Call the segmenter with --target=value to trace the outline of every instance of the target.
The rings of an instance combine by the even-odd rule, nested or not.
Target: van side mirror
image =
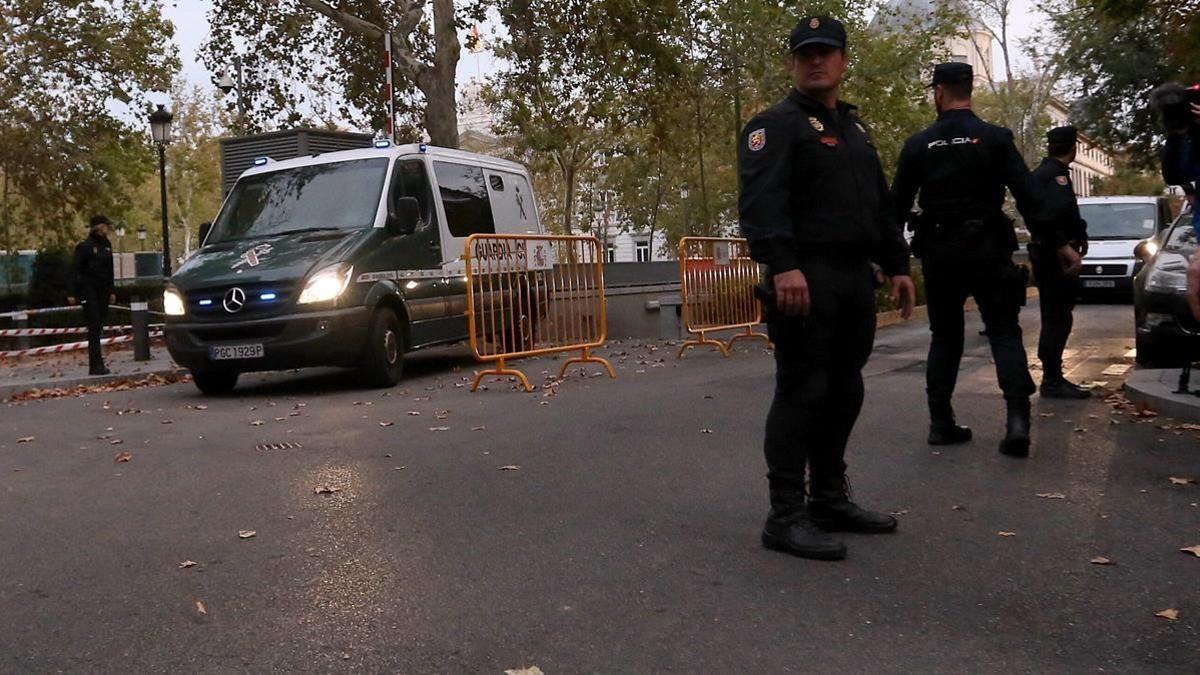
[[[199,242],[202,247],[211,231],[212,227],[212,222],[202,222],[199,227]]]
[[[415,231],[420,218],[420,209],[418,200],[413,197],[401,197],[395,201],[394,208],[388,214],[386,228],[388,233],[394,236],[411,234]]]

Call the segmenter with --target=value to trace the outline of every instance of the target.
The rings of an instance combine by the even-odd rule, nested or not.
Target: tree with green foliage
[[[458,148],[455,77],[461,50],[459,33],[471,19],[481,20],[485,5],[475,1],[456,11],[454,0],[358,0],[351,2],[316,0],[214,0],[209,16],[211,34],[202,47],[202,60],[213,73],[231,69],[233,55],[240,51],[245,70],[241,103],[250,113],[245,127],[250,131],[313,123],[313,106],[322,91],[341,91],[340,117],[365,128],[382,129],[386,123],[384,51],[385,34],[391,33],[398,121],[397,135],[415,137],[423,128],[434,145]]]

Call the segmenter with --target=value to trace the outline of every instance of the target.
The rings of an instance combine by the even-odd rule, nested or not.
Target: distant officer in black
[[[842,559],[846,546],[827,535],[825,531],[892,532],[898,524],[891,516],[862,509],[850,500],[843,453],[865,396],[861,371],[873,347],[875,321],[873,260],[889,278],[894,298],[901,300],[905,317],[910,314],[915,292],[909,274],[909,253],[894,215],[886,182],[873,142],[854,106],[838,100],[838,89],[847,64],[845,27],[836,19],[820,16],[803,18],[789,37],[793,89],[784,100],[752,119],[742,132],[739,146],[740,224],[755,259],[766,265],[774,300],[767,317],[777,365],[774,400],[767,418],[765,444],[771,507],[761,538],[765,547],[812,559]]]
[[[115,303],[112,249],[108,237],[112,223],[102,214],[91,218],[88,238],[78,244],[74,252],[72,268],[72,294],[68,299],[68,304],[82,303],[88,334],[90,375],[104,375],[110,373],[103,360],[100,341],[109,305]]]
[[[999,450],[1011,456],[1027,456],[1030,442],[1030,397],[1034,391],[1018,321],[1020,306],[1024,304],[1025,284],[1020,268],[1014,266],[1011,255],[1018,246],[1013,225],[1002,209],[1006,186],[1012,191],[1023,214],[1029,207],[1028,170],[1015,147],[1011,131],[984,122],[972,112],[973,69],[966,63],[946,63],[935,66],[932,86],[939,117],[933,125],[909,138],[902,149],[892,189],[898,218],[908,217],[919,190],[921,214],[914,216],[913,252],[922,260],[932,338],[927,363],[927,396],[931,420],[928,442],[935,445],[962,443],[971,439],[971,429],[957,424],[951,402],[964,346],[964,304],[968,294],[974,297],[982,315],[1007,407],[1007,429]]]
[[[1028,249],[1039,293],[1041,323],[1038,350],[1043,372],[1040,394],[1044,398],[1087,399],[1090,392],[1066,380],[1062,370],[1062,355],[1073,325],[1073,313],[1082,258],[1087,249],[1086,222],[1081,218],[1069,169],[1076,156],[1077,130],[1071,126],[1052,128],[1047,135],[1047,156],[1032,173],[1032,188],[1037,204],[1026,221],[1032,235]]]

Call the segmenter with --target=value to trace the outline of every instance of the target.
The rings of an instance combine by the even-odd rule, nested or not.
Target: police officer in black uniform
[[[777,364],[775,397],[767,418],[765,444],[771,507],[761,538],[766,547],[813,559],[844,559],[846,548],[826,531],[891,532],[898,526],[894,517],[860,508],[851,500],[845,475],[844,450],[864,399],[862,370],[873,347],[875,321],[873,260],[879,263],[908,316],[915,296],[909,273],[909,254],[892,207],[886,181],[872,139],[853,106],[838,99],[838,88],[847,64],[845,28],[839,21],[823,16],[803,18],[789,36],[793,89],[784,100],[753,118],[742,132],[739,146],[740,224],[755,259],[767,266],[772,303],[768,310],[768,326]]]
[[[981,312],[1007,406],[1007,429],[999,450],[1011,456],[1027,456],[1030,440],[1030,397],[1034,391],[1017,317],[1025,296],[1023,272],[1012,263],[1011,253],[1018,248],[1014,228],[1002,209],[1006,185],[1014,195],[1022,214],[1030,207],[1029,172],[1014,145],[1011,131],[982,121],[971,111],[973,70],[965,63],[945,63],[935,66],[932,86],[939,117],[933,125],[909,138],[902,149],[892,189],[898,218],[908,218],[918,191],[921,213],[914,217],[913,251],[922,261],[932,338],[927,364],[927,396],[931,419],[928,442],[935,445],[961,443],[971,440],[971,430],[956,423],[951,402],[964,345],[964,301],[972,294]]]
[[[111,246],[108,237],[111,226],[109,219],[101,214],[91,218],[89,236],[77,245],[74,252],[72,267],[72,294],[68,299],[68,304],[82,303],[88,333],[89,375],[105,375],[110,373],[103,360],[100,341],[109,305],[115,303],[113,258]]]
[[[1076,156],[1077,130],[1070,125],[1051,129],[1047,134],[1047,156],[1032,173],[1033,192],[1036,196],[1036,206],[1026,221],[1032,236],[1028,249],[1039,293],[1041,325],[1038,347],[1038,356],[1044,372],[1039,394],[1044,398],[1087,399],[1090,395],[1088,391],[1066,380],[1062,370],[1062,355],[1073,324],[1073,312],[1082,257],[1087,251],[1086,223],[1080,215],[1069,169]]]

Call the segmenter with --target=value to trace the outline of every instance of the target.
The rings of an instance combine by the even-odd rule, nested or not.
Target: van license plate
[[[209,356],[211,360],[228,360],[262,358],[264,355],[264,349],[262,344],[245,344],[239,345],[209,346]]]
[[[1116,282],[1113,280],[1084,280],[1083,284],[1085,288],[1115,288]]]

